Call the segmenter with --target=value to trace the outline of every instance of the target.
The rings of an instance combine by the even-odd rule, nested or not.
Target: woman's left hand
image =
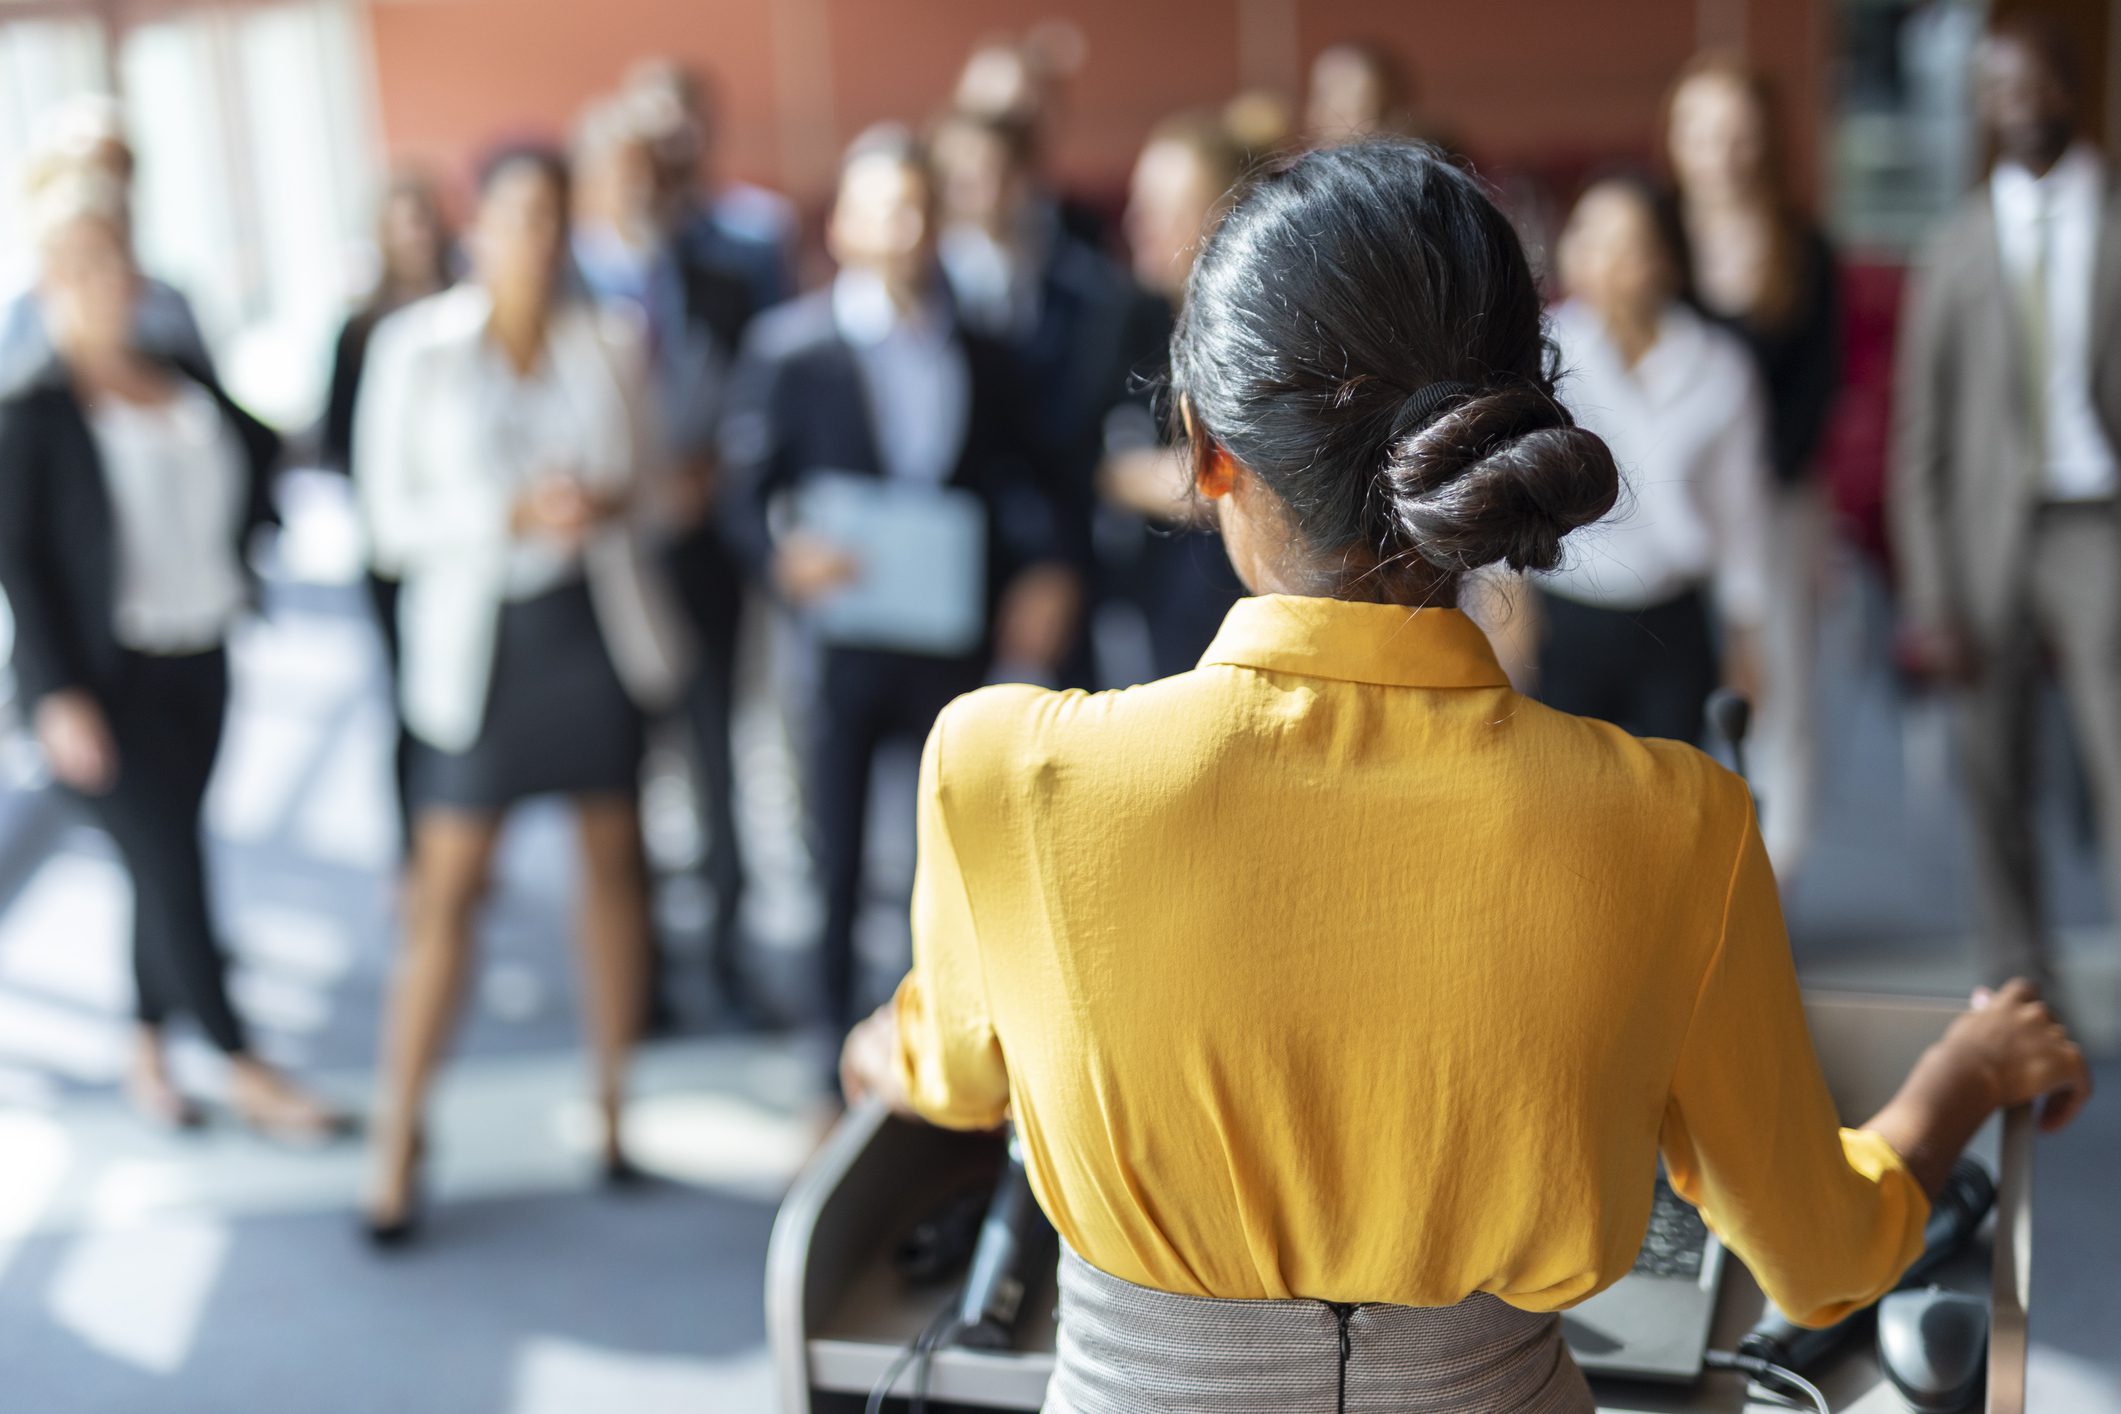
[[[896,1016],[892,1006],[887,1003],[855,1026],[844,1042],[840,1062],[840,1084],[845,1101],[851,1107],[872,1096],[900,1115],[913,1115],[899,1077],[897,1064],[898,1042]]]

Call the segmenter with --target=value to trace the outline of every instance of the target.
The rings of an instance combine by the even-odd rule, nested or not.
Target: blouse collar
[[[1235,666],[1319,678],[1421,688],[1502,688],[1510,685],[1483,630],[1461,611],[1280,595],[1266,595],[1238,600],[1201,661],[1201,666]]]

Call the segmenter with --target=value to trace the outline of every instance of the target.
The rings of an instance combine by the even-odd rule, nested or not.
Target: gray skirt
[[[1215,1300],[1154,1291],[1103,1273],[1064,1247],[1059,1268],[1060,1318],[1056,1366],[1044,1404],[1045,1414],[1144,1414],[1180,1411],[1223,1414],[1581,1414],[1596,1409],[1589,1387],[1562,1343],[1560,1316],[1525,1312],[1483,1293],[1442,1309],[1381,1304],[1335,1305],[1313,1300]]]

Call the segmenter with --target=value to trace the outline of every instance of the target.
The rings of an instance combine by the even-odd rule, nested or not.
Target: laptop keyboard
[[[1661,1277],[1699,1279],[1710,1233],[1695,1209],[1673,1191],[1661,1169],[1657,1177],[1653,1208],[1646,1235],[1632,1270],[1634,1274]]]

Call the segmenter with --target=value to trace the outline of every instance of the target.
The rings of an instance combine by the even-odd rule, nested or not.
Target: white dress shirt
[[[1605,520],[1575,532],[1564,541],[1564,567],[1540,578],[1543,588],[1578,603],[1623,610],[1650,608],[1698,588],[1712,588],[1723,619],[1742,626],[1760,623],[1767,602],[1768,476],[1764,395],[1753,362],[1737,339],[1679,304],[1665,311],[1655,342],[1631,368],[1594,310],[1572,299],[1553,311],[1552,330],[1567,374],[1559,394],[1579,423],[1605,440],[1619,465],[1622,495]]]
[[[88,418],[114,520],[117,570],[113,628],[119,644],[138,652],[162,655],[197,653],[219,646],[247,594],[236,546],[246,495],[243,451],[236,433],[210,394],[184,379],[176,396],[164,403],[149,406],[109,398],[92,407]]]
[[[2093,407],[2090,361],[2094,275],[2106,180],[2099,154],[2082,142],[2072,146],[2046,175],[2037,178],[2021,165],[1998,162],[1989,182],[1998,240],[2014,313],[2023,321],[2028,289],[2037,267],[2044,287],[2045,354],[2042,360],[2036,445],[2043,451],[2042,480],[2049,500],[2094,500],[2112,497],[2120,484],[2115,453]],[[2021,348],[2027,345],[2023,322],[2013,331]]]
[[[471,389],[494,478],[521,493],[551,476],[578,476],[591,457],[589,420],[577,405],[575,392],[560,376],[548,352],[528,374],[519,373],[492,339],[481,339],[473,356]],[[507,597],[515,602],[532,598],[580,576],[580,554],[547,536],[527,536],[514,539],[509,553]]]
[[[947,484],[964,449],[971,409],[970,372],[946,311],[933,301],[906,313],[896,309],[879,278],[865,271],[846,270],[836,278],[831,293],[834,321],[857,359],[883,472],[890,478],[934,485]]]

